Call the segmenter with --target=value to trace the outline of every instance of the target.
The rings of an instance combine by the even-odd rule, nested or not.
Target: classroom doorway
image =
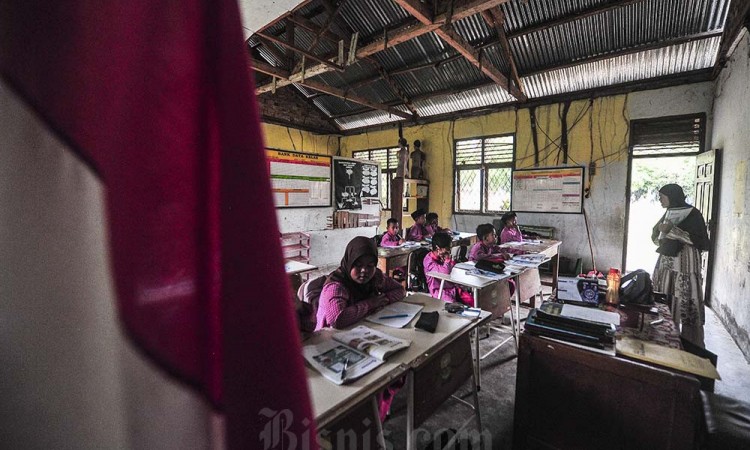
[[[658,189],[662,186],[669,183],[675,183],[682,186],[689,204],[695,204],[695,189],[696,155],[686,156],[667,156],[631,158],[631,165],[629,211],[627,233],[627,243],[625,263],[625,269],[629,272],[640,268],[652,274],[657,259],[656,246],[651,239],[652,228],[666,211],[660,206]]]

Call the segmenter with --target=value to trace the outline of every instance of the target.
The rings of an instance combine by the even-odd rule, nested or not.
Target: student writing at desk
[[[381,307],[405,298],[405,290],[398,282],[385,276],[377,267],[377,248],[373,240],[366,237],[359,236],[351,240],[347,246],[339,268],[330,274],[322,290],[319,301],[316,330],[324,327],[343,328],[354,324]],[[384,421],[396,392],[403,386],[405,380],[401,379],[393,383],[378,395],[380,419]]]
[[[394,247],[403,244],[404,240],[399,233],[400,227],[398,220],[394,218],[390,218],[387,222],[387,231],[383,235],[380,242],[380,247]]]
[[[425,256],[423,263],[425,273],[436,272],[450,274],[456,263],[451,257],[451,251],[452,237],[446,233],[436,233],[432,239],[432,251]],[[458,301],[470,306],[474,306],[474,301],[472,293],[464,290],[450,282],[445,282],[443,289],[441,300],[448,302],[453,302]],[[427,276],[427,283],[431,296],[437,298],[440,288],[441,281],[431,276]]]

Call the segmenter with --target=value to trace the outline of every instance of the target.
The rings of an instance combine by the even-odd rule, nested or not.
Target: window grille
[[[511,202],[511,180],[514,163],[514,135],[505,135],[489,137],[464,139],[455,141],[455,154],[454,171],[455,193],[454,212],[463,213],[496,213],[509,210]]]

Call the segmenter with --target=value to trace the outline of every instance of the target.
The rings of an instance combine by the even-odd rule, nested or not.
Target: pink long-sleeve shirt
[[[425,273],[434,272],[449,274],[455,265],[455,261],[449,258],[441,260],[435,257],[431,251],[425,257],[423,262]],[[446,281],[443,288],[443,292],[440,299],[447,302],[454,302],[458,294],[458,287],[450,282]],[[431,297],[437,298],[440,288],[441,280],[428,275],[426,278]]]
[[[394,247],[399,245],[400,237],[398,234],[392,236],[389,232],[385,232],[382,236],[380,243],[380,247]]]
[[[471,261],[476,261],[493,258],[499,257],[499,254],[503,253],[503,250],[497,245],[488,246],[481,242],[476,242],[472,247],[469,252],[468,259]]]
[[[415,224],[410,228],[406,239],[410,241],[421,241],[430,236],[428,231],[424,225]]]
[[[517,228],[511,228],[505,227],[501,232],[500,236],[500,240],[501,244],[508,242],[518,242],[523,241],[523,237],[521,231]]]
[[[321,293],[318,304],[316,330],[326,327],[339,328],[344,328],[359,321],[382,305],[381,300],[375,296],[370,298],[354,302],[350,292],[343,283],[334,281],[326,284]],[[372,281],[377,285],[379,294],[385,294],[388,304],[401,300],[405,295],[405,290],[400,284],[391,278],[386,277],[377,269]]]

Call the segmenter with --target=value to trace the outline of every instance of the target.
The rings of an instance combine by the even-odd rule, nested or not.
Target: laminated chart
[[[274,150],[266,150],[267,158],[271,180],[274,203],[277,208],[290,207],[300,207],[331,206],[331,181],[332,160],[331,156]]]
[[[521,212],[582,213],[583,203],[583,183],[584,167],[558,167],[553,168],[518,170],[514,171],[512,177],[512,210]]]

